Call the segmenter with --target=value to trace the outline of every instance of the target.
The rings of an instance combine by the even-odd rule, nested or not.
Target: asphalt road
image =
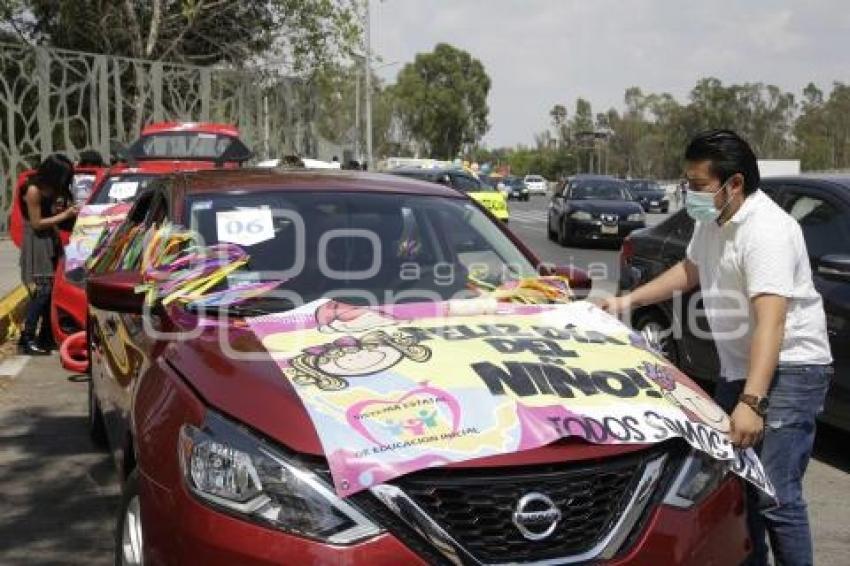
[[[509,205],[510,213],[509,225],[512,231],[544,261],[558,265],[573,265],[586,270],[594,281],[593,293],[615,293],[619,276],[619,249],[607,243],[592,244],[585,247],[563,247],[549,240],[546,231],[548,197],[540,196],[532,196],[529,202],[511,201]],[[647,225],[654,225],[664,220],[668,215],[652,213],[647,215]]]
[[[0,364],[0,565],[34,564],[105,565],[112,563],[113,529],[119,490],[110,457],[92,446],[86,431],[86,384],[84,376],[71,376],[59,368],[57,357],[18,361],[12,358]],[[850,452],[845,448],[849,436],[823,427],[819,431],[815,454],[806,477],[806,492],[810,505],[817,564],[821,566],[846,566],[850,560],[850,508],[843,498],[850,492]],[[511,203],[511,227],[543,260],[559,264],[572,264],[588,269],[594,280],[594,292],[614,292],[618,276],[618,251],[611,249],[562,248],[546,238],[546,198],[537,196],[528,203]],[[649,222],[654,223],[663,219],[662,215],[650,215]]]

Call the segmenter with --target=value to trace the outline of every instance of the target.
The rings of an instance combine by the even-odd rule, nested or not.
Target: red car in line
[[[331,486],[326,457],[311,419],[294,388],[245,324],[244,316],[291,310],[297,303],[276,293],[220,308],[214,319],[228,330],[223,344],[220,325],[198,326],[200,313],[172,302],[146,315],[136,287],[142,280],[138,269],[91,274],[86,282],[91,303],[88,320],[90,357],[89,424],[93,438],[109,445],[124,485],[116,534],[116,563],[233,565],[310,564],[418,565],[423,564],[604,564],[671,565],[742,564],[749,551],[741,482],[675,440],[655,445],[595,445],[570,438],[543,447],[414,472],[391,481],[395,495],[383,500],[369,490],[341,499]],[[399,245],[409,228],[420,234],[415,252],[422,263],[443,258],[466,274],[484,256],[527,274],[543,269],[532,252],[481,207],[453,189],[398,177],[347,172],[247,171],[203,172],[167,179],[141,194],[119,230],[150,229],[166,219],[197,231],[209,245],[219,241],[220,215],[267,208],[292,212],[276,218],[262,240],[248,243],[248,276],[286,270],[298,264],[296,216],[303,218],[304,263],[281,287],[308,302],[332,294],[341,300],[363,288],[377,293],[412,290],[392,270],[379,266],[373,276],[356,282],[326,275],[327,269],[366,269],[355,238],[337,237],[333,246],[323,239],[329,231],[352,228],[373,231],[390,259],[413,248]],[[546,534],[522,535],[513,513],[527,496],[547,492],[559,509],[523,514],[523,520],[552,523]],[[426,266],[414,289],[449,297],[467,285],[467,277],[452,278],[443,289]],[[266,355],[246,362],[226,353],[227,348]],[[553,270],[571,275],[574,287],[589,287],[578,270]],[[313,248],[325,241],[328,265],[322,267]]]
[[[118,155],[119,163],[107,168],[77,167],[74,175],[89,175],[93,177],[93,187],[87,204],[101,205],[122,202],[132,202],[136,190],[140,190],[155,177],[178,171],[189,171],[214,168],[230,169],[239,167],[253,155],[240,139],[238,128],[226,124],[187,122],[160,122],[145,127],[136,141]],[[55,342],[61,344],[71,335],[84,329],[87,308],[84,271],[81,267],[67,272],[64,258],[58,263],[53,290],[51,308],[51,325]],[[18,194],[35,170],[27,170],[20,175],[16,184],[10,215],[10,232],[15,245],[20,246],[23,223]],[[120,184],[124,194],[110,196],[109,191]],[[62,230],[60,234],[64,245],[68,245],[70,232]],[[136,187],[127,192],[133,183]]]

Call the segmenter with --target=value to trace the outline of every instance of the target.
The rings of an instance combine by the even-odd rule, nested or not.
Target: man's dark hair
[[[689,161],[710,161],[711,171],[724,183],[734,175],[740,173],[744,179],[744,193],[749,195],[759,187],[760,177],[756,156],[748,143],[733,131],[716,129],[699,133],[691,140],[685,152],[685,159]]]
[[[103,167],[105,164],[102,156],[97,150],[84,150],[79,153],[78,165],[82,167]]]

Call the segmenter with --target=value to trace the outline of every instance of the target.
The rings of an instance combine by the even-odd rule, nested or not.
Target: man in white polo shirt
[[[644,305],[660,302],[700,286],[706,313],[722,364],[715,399],[731,416],[731,439],[737,446],[759,448],[762,462],[777,492],[779,506],[760,510],[755,493],[751,493],[748,519],[754,549],[750,564],[767,565],[766,528],[777,565],[812,565],[813,553],[806,505],[802,495],[802,480],[814,443],[816,416],[822,409],[832,370],[822,299],[814,287],[805,243],[798,223],[758,188],[760,180],[756,157],[747,143],[731,130],[714,130],[697,135],[686,148],[687,212],[697,222],[685,259],[652,281],[626,295],[604,301],[603,307],[616,314]]]

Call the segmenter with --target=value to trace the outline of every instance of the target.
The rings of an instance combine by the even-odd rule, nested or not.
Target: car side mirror
[[[817,272],[821,275],[834,278],[850,280],[850,255],[840,254],[829,254],[821,257],[817,262]]]
[[[89,274],[86,287],[88,299],[92,307],[107,311],[131,314],[143,314],[145,298],[144,293],[136,293],[135,288],[143,282],[141,275],[135,271],[118,271],[101,274]]]

